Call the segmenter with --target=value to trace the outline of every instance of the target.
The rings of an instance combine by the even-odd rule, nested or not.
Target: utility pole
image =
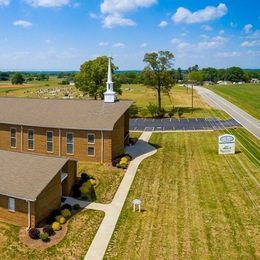
[[[194,100],[193,91],[194,87],[193,89],[193,82],[192,85],[192,115],[193,113],[193,106]]]

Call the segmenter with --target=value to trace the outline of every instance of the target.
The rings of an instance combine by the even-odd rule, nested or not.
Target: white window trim
[[[47,153],[54,153],[54,132],[50,130],[49,130],[47,131],[46,132],[46,149]],[[52,151],[48,151],[48,143],[52,143]],[[51,133],[52,135],[52,141],[48,141],[48,133]]]
[[[95,144],[96,138],[94,133],[89,133],[88,132],[87,137],[88,144],[93,145]],[[89,136],[94,136],[94,142],[93,143],[89,142]]]
[[[10,144],[12,149],[16,149],[17,147],[17,128],[13,127],[11,127],[10,130],[10,138],[11,144]],[[12,139],[15,138],[15,142],[16,146],[14,146],[16,147],[12,146]],[[15,137],[12,137],[12,130],[15,130]]]
[[[28,150],[33,151],[35,150],[35,134],[34,129],[28,129],[27,132],[27,142]],[[29,140],[32,140],[33,142],[33,147],[31,150],[29,147]],[[33,139],[29,139],[29,131],[32,131],[33,133]]]
[[[74,155],[74,133],[72,132],[66,132],[66,154],[69,155]],[[72,152],[73,153],[68,153],[68,148],[67,150],[68,146],[68,135],[71,134],[72,134],[73,138],[73,142],[69,144],[72,144],[72,149],[73,147]]]
[[[95,157],[96,155],[96,150],[94,146],[89,146],[88,145],[87,150],[88,157]],[[92,155],[89,154],[88,150],[89,148],[93,148],[94,150],[94,154]]]
[[[8,211],[11,212],[15,212],[16,210],[15,211],[16,207],[16,202],[14,198],[9,197],[8,200]],[[11,205],[11,203],[13,207],[12,209]],[[12,203],[11,202],[12,200]]]

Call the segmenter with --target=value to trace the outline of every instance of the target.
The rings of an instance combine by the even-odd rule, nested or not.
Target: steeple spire
[[[114,103],[116,100],[116,95],[113,89],[112,73],[111,64],[111,59],[109,56],[108,61],[108,70],[107,87],[106,92],[104,94],[104,102],[107,103]]]

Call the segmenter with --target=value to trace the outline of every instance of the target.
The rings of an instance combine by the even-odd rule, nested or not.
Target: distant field
[[[239,131],[233,130],[241,143],[237,143],[237,154],[228,156],[220,156],[217,152],[217,136],[224,132],[187,133],[153,134],[150,142],[158,148],[158,152],[153,156],[147,159],[141,164],[129,193],[104,259],[225,259],[258,259],[260,254],[259,233],[260,224],[259,217],[259,202],[260,196],[259,189],[260,173],[259,169],[260,151],[260,142],[245,131]],[[131,201],[139,197],[142,201],[142,213],[133,213]],[[247,154],[253,153],[254,159]]]
[[[260,120],[260,84],[245,84],[241,85],[230,85],[214,86],[210,86],[209,88],[226,99],[239,107],[259,120]]]
[[[175,117],[178,117],[177,112],[180,108],[184,113],[183,118],[200,118],[210,117],[212,112],[214,112],[215,116],[221,118],[223,117],[219,110],[213,109],[207,105],[197,93],[198,92],[194,91],[194,109],[193,114],[191,108],[191,90],[181,86],[176,85],[172,89],[169,94],[162,94],[162,106],[167,110],[171,109],[174,105],[176,112]],[[129,99],[133,100],[135,105],[139,108],[139,117],[147,117],[151,116],[146,108],[149,103],[157,104],[157,96],[155,91],[151,88],[141,85],[123,85],[122,87],[123,93],[120,99]]]

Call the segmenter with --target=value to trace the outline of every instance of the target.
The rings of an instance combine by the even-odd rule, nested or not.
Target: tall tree
[[[237,67],[231,67],[226,70],[226,79],[233,82],[245,81],[246,78],[245,75],[244,71],[241,68]]]
[[[143,60],[147,65],[143,71],[143,74],[144,84],[152,87],[157,91],[158,107],[160,111],[162,109],[161,98],[161,92],[168,92],[171,88],[175,81],[174,76],[173,64],[174,56],[171,52],[167,51],[159,51],[158,53],[154,52],[150,53],[146,53]]]
[[[102,99],[104,98],[103,93],[105,92],[106,88],[107,77],[108,67],[108,57],[104,56],[100,56],[93,60],[90,60],[81,65],[80,73],[76,75],[75,78],[76,87],[84,93],[84,95],[89,95],[89,96],[94,98],[95,99],[101,98]],[[121,94],[121,86],[117,77],[114,77],[114,91],[120,94]],[[117,68],[112,62],[111,65],[112,71],[115,71]]]
[[[25,80],[22,74],[20,73],[16,73],[12,76],[11,83],[14,85],[22,85],[25,81]]]

